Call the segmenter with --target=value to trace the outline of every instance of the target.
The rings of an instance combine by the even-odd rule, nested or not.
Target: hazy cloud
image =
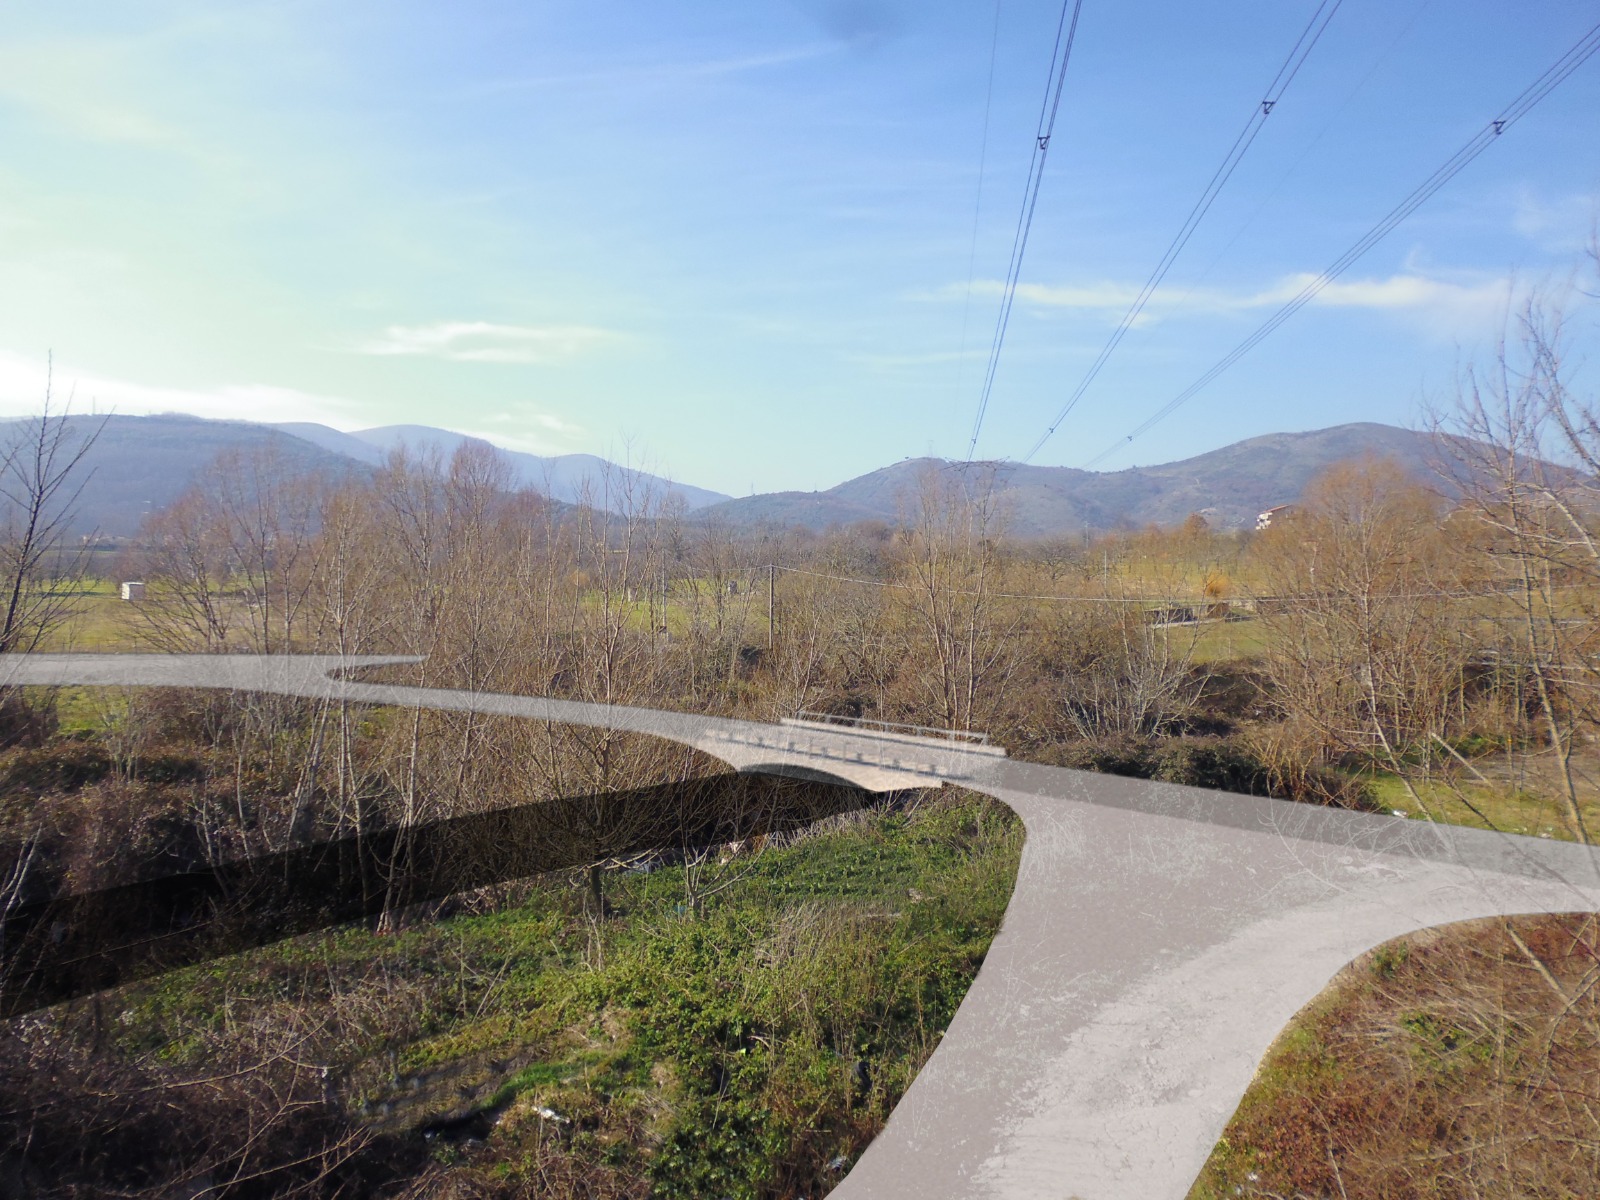
[[[111,411],[126,415],[177,412],[208,418],[271,422],[308,421],[354,428],[370,423],[380,411],[357,400],[265,384],[223,384],[208,388],[187,388],[145,384],[83,371],[57,359],[52,373],[44,361],[0,350],[0,416],[21,416],[37,413],[43,401],[48,377],[55,404],[64,406],[70,399],[72,412]]]
[[[57,410],[70,404],[72,413],[113,412],[123,415],[178,413],[213,419],[245,420],[262,423],[311,422],[348,430],[362,428],[392,414],[392,410],[347,398],[264,384],[228,384],[202,389],[149,385],[83,371],[57,360],[51,373],[46,362],[0,350],[0,418],[34,415],[40,410],[48,380]],[[509,410],[482,417],[492,428],[460,428],[455,430],[505,448],[543,455],[569,453],[585,430],[549,412]]]
[[[1313,302],[1330,307],[1355,307],[1381,309],[1403,309],[1504,307],[1507,284],[1502,280],[1490,280],[1472,284],[1457,283],[1416,275],[1398,275],[1383,279],[1336,281],[1323,288]],[[1276,288],[1260,294],[1254,304],[1280,304],[1294,297],[1316,278],[1312,273],[1303,273],[1288,278]]]
[[[545,456],[573,453],[573,444],[586,433],[584,428],[549,412],[537,412],[520,409],[510,409],[487,413],[478,418],[483,427],[464,428],[457,431],[489,442],[504,449]]]
[[[575,436],[584,432],[581,427],[552,414],[540,414],[533,419],[542,427],[557,433],[569,436]]]
[[[1600,228],[1600,193],[1579,193],[1550,198],[1536,194],[1531,188],[1523,188],[1518,195],[1512,224],[1516,232],[1549,252],[1567,254],[1586,249]]]
[[[1457,329],[1464,323],[1475,327],[1496,319],[1505,311],[1510,285],[1505,278],[1447,279],[1410,271],[1383,278],[1341,280],[1327,285],[1310,303],[1321,307],[1366,309],[1404,314],[1444,328]],[[1253,291],[1234,291],[1212,288],[1159,288],[1148,300],[1135,325],[1143,325],[1174,316],[1240,313],[1279,307],[1297,296],[1317,276],[1308,272],[1286,276],[1269,287]],[[1079,285],[1020,284],[1015,291],[1019,303],[1043,309],[1060,308],[1100,312],[1109,323],[1119,322],[1138,296],[1138,288],[1129,284],[1105,282]],[[999,280],[982,280],[972,284],[973,294],[996,297],[1004,293]],[[940,298],[955,298],[964,292],[965,285],[952,285],[939,293]]]
[[[548,364],[565,360],[621,338],[620,334],[594,327],[578,325],[527,326],[465,321],[449,321],[417,326],[388,326],[379,337],[358,346],[358,353],[381,356],[423,356],[462,362],[525,364]]]

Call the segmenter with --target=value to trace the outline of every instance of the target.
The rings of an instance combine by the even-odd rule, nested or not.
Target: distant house
[[[1282,521],[1292,510],[1294,506],[1290,504],[1284,504],[1269,509],[1258,514],[1257,521],[1255,527],[1256,531],[1261,531],[1270,528],[1275,520]]]
[[[144,599],[146,584],[141,581],[127,581],[121,583],[120,593],[122,601],[140,601]]]

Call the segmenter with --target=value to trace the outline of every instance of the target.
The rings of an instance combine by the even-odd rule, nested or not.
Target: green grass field
[[[1174,626],[1167,631],[1169,639],[1174,639],[1177,647],[1186,647],[1193,636],[1193,659],[1198,665],[1248,659],[1258,656],[1267,646],[1266,634],[1260,623],[1250,617],[1242,620],[1211,621],[1196,627]]]
[[[1495,781],[1489,784],[1471,782],[1452,787],[1447,784],[1413,781],[1409,790],[1401,778],[1389,772],[1373,771],[1363,776],[1372,787],[1380,803],[1393,812],[1403,813],[1410,819],[1440,821],[1444,823],[1561,840],[1578,840],[1577,831],[1571,827],[1561,806],[1546,786],[1537,793],[1509,782]],[[1580,810],[1591,837],[1600,836],[1600,797],[1585,794]]]
[[[141,624],[135,603],[120,600],[120,583],[107,579],[92,579],[71,594],[68,619],[49,636],[39,649],[46,652],[129,652],[151,648],[141,635]]]
[[[724,889],[700,907],[689,904],[682,866],[611,877],[604,921],[583,914],[580,889],[548,880],[505,911],[426,924],[392,936],[351,928],[195,967],[113,994],[116,1053],[157,1059],[177,1075],[205,1074],[226,1056],[245,1012],[259,1020],[274,1012],[349,1013],[295,1047],[295,1056],[328,1064],[348,1118],[398,1136],[444,1117],[483,1113],[480,1144],[435,1143],[434,1160],[489,1180],[531,1184],[556,1156],[592,1183],[584,1195],[672,1197],[822,1195],[866,1146],[936,1044],[980,965],[1011,895],[1022,840],[1021,825],[1002,805],[947,791],[909,811],[879,810],[844,819],[839,828],[723,865]],[[562,1128],[559,1147],[541,1131]]]

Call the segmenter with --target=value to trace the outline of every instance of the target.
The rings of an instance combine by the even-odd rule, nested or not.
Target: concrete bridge
[[[0,685],[56,684],[189,687],[262,692],[319,699],[482,713],[645,734],[691,746],[743,772],[773,774],[846,783],[875,792],[967,782],[1006,752],[957,735],[928,738],[890,729],[873,730],[809,720],[787,720],[776,724],[555,699],[360,682],[347,676],[357,669],[418,663],[420,658],[399,656],[99,655],[36,655],[13,655],[0,659]]]
[[[331,674],[342,669],[416,660],[391,658],[7,655],[0,683],[213,687],[382,704],[456,709],[626,730],[689,744],[742,770],[848,781],[873,790],[955,783],[998,798],[1017,812],[1028,832],[1014,894],[989,956],[941,1043],[876,1140],[832,1195],[842,1200],[936,1200],[940,1198],[1159,1200],[1185,1195],[1277,1032],[1351,959],[1386,940],[1433,925],[1494,915],[1600,910],[1600,857],[1588,847],[1066,770],[1009,760],[995,750],[946,741],[804,723],[775,725],[536,698],[360,683]]]

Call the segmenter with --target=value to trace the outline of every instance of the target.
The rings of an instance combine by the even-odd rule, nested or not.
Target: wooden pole
[[[775,642],[775,564],[769,564],[768,571],[768,618],[769,622],[768,639],[768,649],[770,653],[774,648]]]

